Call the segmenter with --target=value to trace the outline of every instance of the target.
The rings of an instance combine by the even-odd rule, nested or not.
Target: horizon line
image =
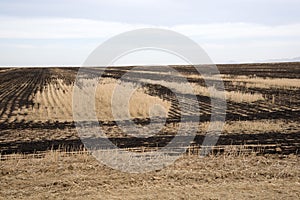
[[[120,67],[139,66],[146,66],[144,67],[151,66],[183,66],[202,65],[213,65],[211,64],[218,65],[234,65],[253,64],[271,64],[290,63],[300,63],[300,61],[271,61],[269,62],[245,62],[219,63],[211,63],[203,64],[205,63],[199,64],[149,64],[135,64],[121,65],[101,66],[94,66],[74,65],[0,65],[0,68],[23,68],[40,67],[47,68],[64,67],[68,68],[69,67]]]

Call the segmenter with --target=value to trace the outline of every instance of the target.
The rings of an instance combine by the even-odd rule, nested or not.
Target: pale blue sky
[[[226,63],[233,60],[239,62],[253,62],[272,59],[294,58],[300,56],[300,0],[218,0],[202,1],[192,0],[188,1],[178,0],[112,0],[108,1],[94,0],[0,0],[0,65],[4,66],[11,65],[81,65],[92,50],[104,41],[112,36],[127,30],[132,30],[136,28],[157,27],[174,30],[187,36],[199,43],[216,63]]]

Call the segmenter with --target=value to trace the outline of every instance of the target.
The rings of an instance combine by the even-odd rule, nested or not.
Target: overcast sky
[[[173,30],[188,36],[202,46],[215,63],[240,62],[254,62],[273,59],[289,59],[300,56],[300,0],[213,0],[208,1],[192,0],[109,0],[105,1],[99,0],[0,0],[0,66],[14,65],[81,65],[93,49],[109,38],[117,34],[138,28],[155,27]]]

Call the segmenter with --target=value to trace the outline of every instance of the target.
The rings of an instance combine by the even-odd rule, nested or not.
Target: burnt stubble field
[[[221,75],[215,75],[223,80],[227,104],[226,119],[222,134],[210,154],[201,159],[198,155],[210,120],[211,112],[211,98],[203,79],[192,66],[171,66],[188,80],[197,96],[198,102],[185,96],[185,107],[188,108],[195,103],[199,103],[200,113],[192,113],[187,110],[184,114],[186,119],[195,114],[200,115],[200,121],[182,121],[178,103],[174,94],[160,83],[171,80],[168,73],[162,74],[163,80],[151,80],[151,74],[158,73],[163,66],[145,67],[141,70],[136,70],[131,67],[116,67],[106,68],[97,88],[96,107],[99,123],[109,139],[120,148],[135,152],[154,151],[166,145],[173,138],[180,123],[190,123],[198,128],[197,135],[185,154],[173,164],[161,170],[139,174],[130,174],[121,172],[100,164],[85,149],[76,130],[72,114],[72,94],[78,68],[0,68],[0,123],[1,179],[0,198],[7,199],[42,199],[46,198],[79,199],[83,197],[99,199],[150,199],[154,198],[177,199],[234,199],[245,198],[276,199],[280,198],[299,199],[300,195],[300,161],[299,157],[300,141],[300,63],[269,63],[259,64],[217,65]],[[141,126],[149,123],[149,107],[154,103],[160,104],[166,111],[166,123],[162,130],[150,137],[139,138],[123,133],[112,116],[110,105],[111,92],[119,79],[130,70],[132,75],[130,79],[123,79],[124,84],[143,83],[144,87],[134,93],[129,111],[135,123]],[[105,70],[102,68],[87,68],[87,73],[97,70]],[[89,136],[88,140],[102,140],[98,136]],[[173,78],[171,83],[180,88],[180,83]],[[141,79],[141,75],[149,79]],[[218,92],[217,86],[214,91]]]

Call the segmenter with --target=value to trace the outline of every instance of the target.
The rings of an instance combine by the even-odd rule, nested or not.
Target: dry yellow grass
[[[257,101],[264,100],[264,98],[262,94],[258,93],[248,93],[237,91],[227,91],[225,90],[222,95],[222,91],[217,90],[215,87],[204,87],[194,83],[192,83],[192,86],[194,90],[195,94],[200,94],[204,96],[210,96],[214,98],[221,98],[225,95],[226,100],[235,102],[239,103],[244,102],[251,103]]]
[[[288,123],[286,121],[282,120],[254,120],[252,121],[227,121],[224,123],[223,130],[222,134],[244,134],[242,133],[251,134],[259,134],[276,132],[281,133],[291,132],[299,130],[300,126],[300,125],[295,122],[293,124],[292,122]],[[208,126],[211,122],[203,122],[205,123],[201,123],[199,129],[201,132],[205,132],[207,130]],[[222,122],[215,122],[217,126],[221,126],[219,125],[223,123]]]
[[[96,100],[97,98],[96,107],[98,115],[98,119],[103,120],[107,120],[120,119],[118,120],[126,119],[126,114],[125,116],[123,112],[119,114],[121,115],[113,116],[112,110],[114,105],[114,109],[118,110],[122,109],[127,110],[128,108],[131,118],[146,118],[152,116],[161,116],[161,117],[165,116],[170,108],[171,103],[163,100],[157,97],[151,96],[147,94],[144,88],[140,88],[134,91],[131,96],[129,102],[125,102],[124,99],[116,99],[112,101],[115,88],[118,83],[120,87],[117,92],[119,97],[123,98],[128,95],[127,91],[136,88],[132,83],[128,83],[117,81],[114,79],[109,79],[111,80],[106,80],[99,84],[96,91]],[[155,105],[161,107],[155,107],[154,112],[150,113],[151,109]]]
[[[210,80],[218,80],[231,81],[233,85],[246,86],[244,87],[251,88],[264,88],[262,89],[271,88],[294,89],[298,89],[300,86],[300,80],[298,79],[282,78],[270,78],[252,77],[243,75],[237,76],[222,74],[218,75],[214,75],[210,77],[205,77],[205,79]],[[204,77],[200,75],[194,74],[187,74],[186,77],[189,78],[200,79],[204,79]]]
[[[223,92],[218,90],[214,87],[213,86],[209,87],[205,87],[195,83],[184,84],[177,82],[170,82],[161,80],[157,80],[141,79],[140,81],[153,84],[158,84],[167,86],[177,92],[185,94],[191,94],[192,91],[195,95],[200,95],[215,98],[221,98],[225,97],[227,101],[239,102],[237,103],[245,102],[249,103],[257,101],[264,100],[264,98],[262,94],[258,93],[246,93],[238,91],[223,91]]]
[[[215,156],[208,156],[202,159],[197,156],[184,156],[170,166],[158,171],[141,174],[130,174],[111,169],[98,163],[92,156],[86,153],[76,154],[67,154],[63,152],[52,152],[46,153],[46,157],[39,158],[9,159],[0,161],[1,178],[0,199],[80,199],[84,198],[93,199],[181,199],[247,199],[251,198],[256,199],[268,199],[272,198],[281,199],[298,199],[300,195],[299,190],[299,165],[299,157],[292,155],[279,158],[279,155],[269,156],[259,156],[244,154],[236,156],[232,154]]]
[[[292,89],[298,89],[300,86],[300,81],[299,79],[279,78],[263,78],[259,77],[239,76],[229,76],[223,75],[223,80],[232,81],[233,83],[234,84],[239,85],[243,85],[249,88],[273,88]]]
[[[24,107],[19,109],[17,115],[19,121],[23,120],[42,121],[73,121],[72,109],[73,87],[74,86],[65,84],[62,79],[57,79],[56,81],[45,86],[42,92],[38,91],[36,95],[33,98],[34,106],[31,108]],[[128,108],[131,118],[146,118],[152,116],[158,116],[162,117],[166,115],[171,105],[172,104],[157,97],[148,95],[143,88],[138,88],[132,95],[129,102],[124,102],[124,99],[117,99],[113,103],[114,109]],[[112,116],[112,97],[115,87],[119,84],[121,88],[118,92],[119,95],[123,96],[127,95],[126,92],[129,88],[135,88],[132,83],[119,82],[114,79],[105,79],[99,83],[96,90],[95,103],[97,116],[99,120],[105,120],[126,119],[125,115]],[[149,112],[154,105],[156,109],[152,109],[153,112]],[[83,120],[86,116],[82,116]]]

